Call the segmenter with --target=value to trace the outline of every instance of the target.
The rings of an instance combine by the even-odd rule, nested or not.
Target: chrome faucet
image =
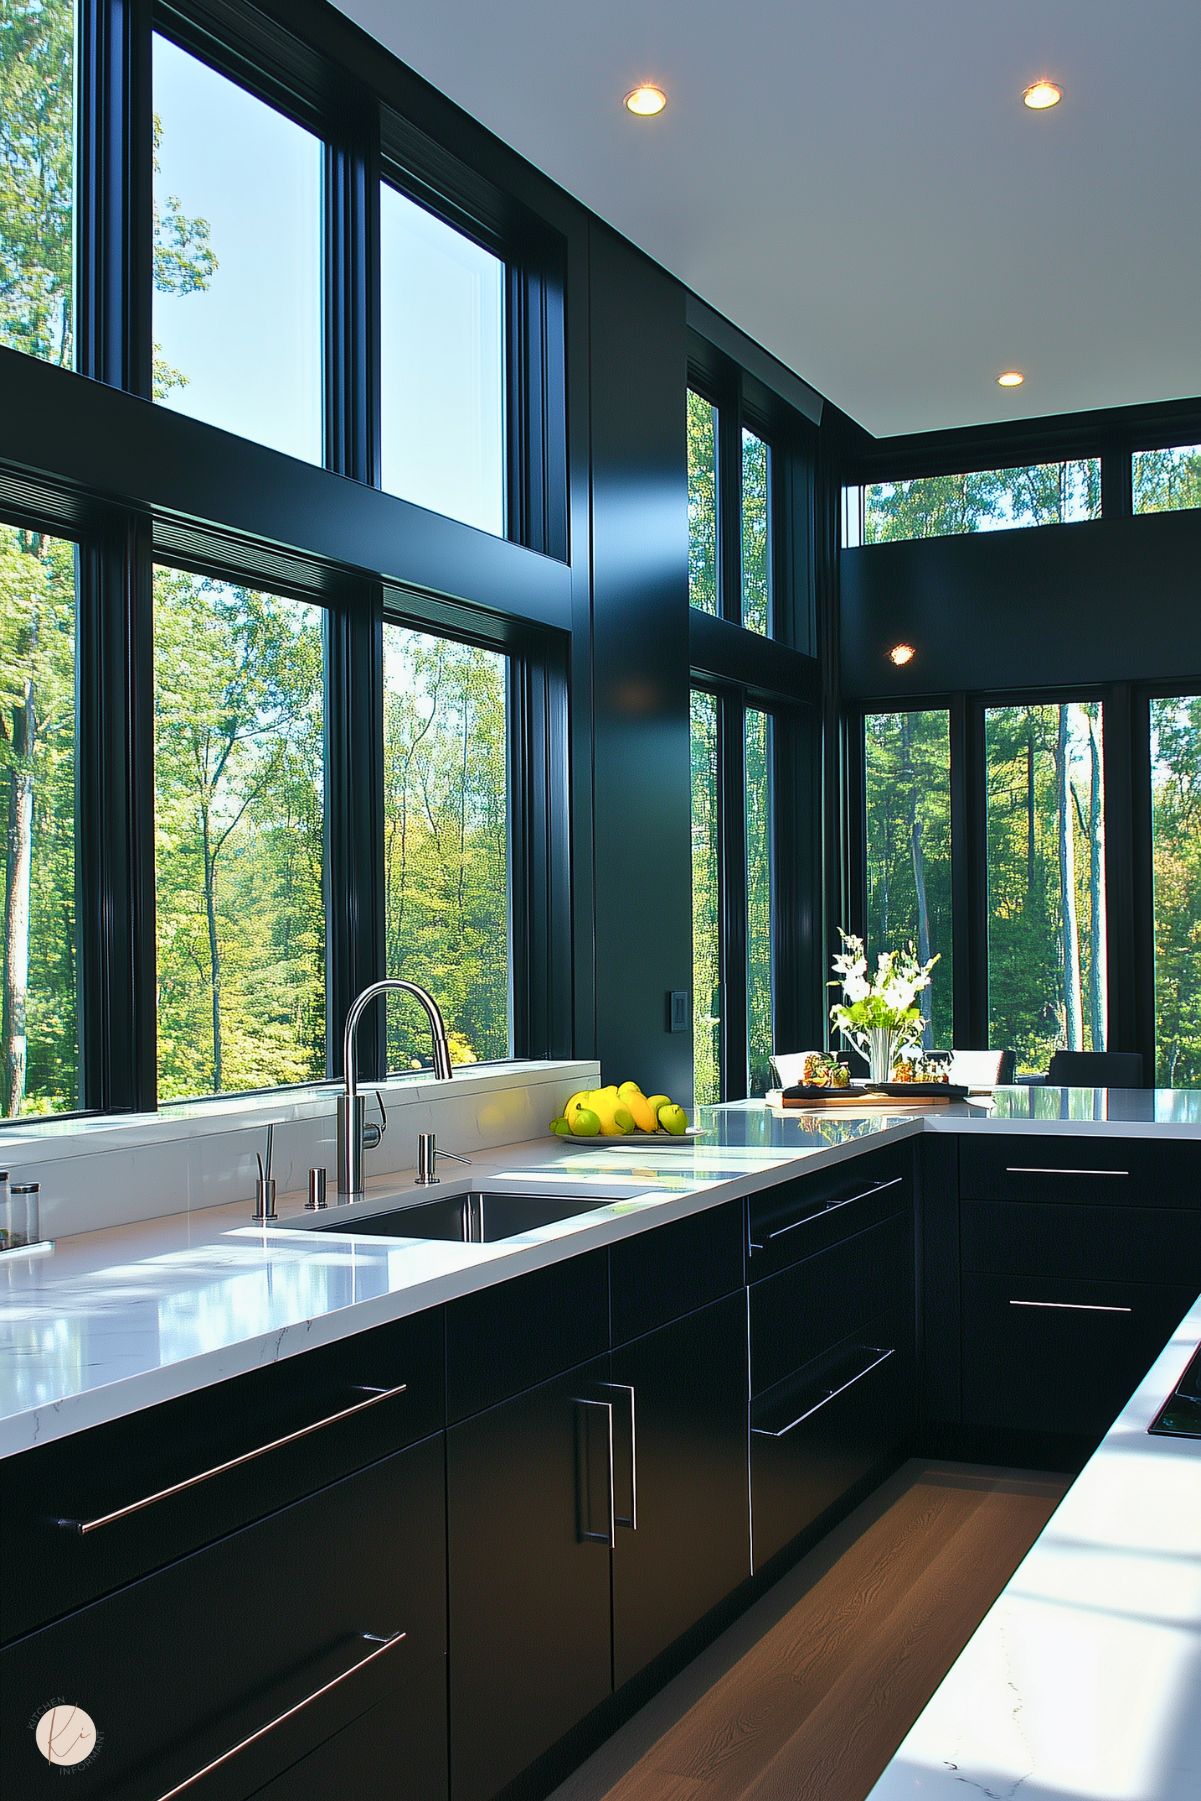
[[[371,984],[358,995],[348,1011],[343,1038],[344,1090],[337,1101],[337,1192],[344,1201],[360,1198],[363,1191],[363,1162],[366,1143],[365,1096],[359,1093],[355,1068],[355,1045],[358,1023],[366,1007],[379,995],[395,991],[412,995],[423,1007],[431,1028],[435,1078],[450,1081],[452,1073],[447,1031],[441,1012],[431,995],[417,984],[405,980],[388,978]],[[378,1143],[384,1131],[374,1128],[378,1134],[372,1143]]]

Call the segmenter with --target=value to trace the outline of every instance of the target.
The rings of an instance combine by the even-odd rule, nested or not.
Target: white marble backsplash
[[[335,1186],[335,1093],[307,1090],[169,1107],[154,1115],[111,1116],[0,1131],[0,1163],[14,1181],[29,1180],[40,1183],[40,1232],[50,1240],[245,1199],[249,1217],[257,1173],[256,1154],[265,1151],[267,1122],[274,1121],[273,1171],[279,1194],[305,1189],[309,1167],[326,1167],[331,1204]],[[546,1136],[548,1123],[574,1091],[599,1081],[599,1065],[592,1060],[459,1067],[451,1084],[424,1077],[402,1077],[380,1087],[389,1127],[379,1147],[366,1153],[367,1178],[413,1169],[419,1132],[433,1131],[442,1147],[467,1154]],[[373,1088],[367,1087],[369,1119],[378,1118]]]

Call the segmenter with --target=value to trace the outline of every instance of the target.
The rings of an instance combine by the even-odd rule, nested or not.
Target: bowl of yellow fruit
[[[699,1128],[689,1126],[686,1112],[666,1094],[645,1095],[636,1082],[628,1081],[621,1084],[576,1092],[567,1102],[562,1113],[549,1123],[550,1132],[559,1137],[588,1140],[643,1142],[652,1135],[668,1139],[695,1136]]]

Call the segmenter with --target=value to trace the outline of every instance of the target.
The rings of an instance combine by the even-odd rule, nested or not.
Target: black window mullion
[[[148,0],[80,0],[78,15],[76,254],[77,367],[92,378],[147,396],[151,393],[152,351],[153,209],[151,54],[151,6]]]
[[[378,486],[380,464],[378,135],[375,109],[368,96],[348,91],[339,110],[341,130],[324,148],[324,429],[326,465],[336,472]]]
[[[81,1055],[85,1106],[106,1111],[149,1110],[156,1106],[156,958],[155,954],[153,625],[152,570],[149,528],[132,515],[80,556],[79,674],[79,864],[81,983]]]
[[[513,1055],[543,1058],[570,1054],[572,1046],[572,1009],[567,781],[567,685],[561,652],[510,657],[508,682],[509,859]]]
[[[330,605],[326,615],[326,744],[325,869],[327,950],[327,1068],[332,1075],[341,1075],[343,1026],[352,1001],[362,989],[385,974],[401,975],[413,972],[385,971],[383,839],[383,613],[380,589],[365,584]],[[384,1007],[377,1005],[359,1033],[359,1072],[366,1078],[381,1078],[386,1071]]]
[[[953,986],[954,1044],[959,1049],[987,1049],[989,1030],[988,985],[988,917],[987,777],[984,704],[957,693],[951,699],[949,716],[952,856]]]
[[[1111,814],[1110,733],[1107,715],[1103,735],[1106,805],[1106,885],[1111,1048],[1136,1049],[1143,1054],[1145,1081],[1153,1086],[1157,1062],[1157,1011],[1155,985],[1155,927],[1151,720],[1150,699],[1146,693],[1121,690],[1125,744],[1123,762],[1125,791],[1118,802],[1124,818]],[[1115,907],[1129,966],[1124,972],[1114,966],[1118,955],[1113,914]],[[1121,993],[1120,1038],[1115,1035],[1113,1009],[1114,992]],[[1130,845],[1129,860],[1121,854],[1120,846]]]
[[[719,616],[739,625],[742,621],[741,430],[739,409],[733,401],[727,400],[717,408],[717,510],[718,610]]]

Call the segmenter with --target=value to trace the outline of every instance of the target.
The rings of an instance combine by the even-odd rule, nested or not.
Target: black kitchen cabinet
[[[795,1180],[751,1198],[749,1213],[750,1460],[753,1568],[761,1570],[811,1529],[876,1469],[903,1455],[913,1436],[915,1417],[915,1270],[913,1147],[906,1143],[818,1174],[813,1181]]]
[[[914,1407],[911,1321],[902,1313],[869,1322],[753,1403],[751,1437],[754,1552],[755,1569],[763,1568],[886,1460],[903,1455],[912,1435]]]
[[[451,1428],[447,1436],[450,1629],[451,1791],[454,1801],[487,1801],[608,1696],[611,1690],[610,1557],[615,1521],[611,1396],[606,1389],[608,1357],[587,1363]]]
[[[733,1592],[750,1574],[747,1445],[746,1295],[741,1291],[613,1352],[610,1389],[614,1418],[617,1527],[613,1561],[613,1659],[615,1686],[621,1686]]]
[[[46,1762],[36,1746],[34,1725],[58,1701],[83,1709],[95,1723],[99,1741],[90,1759],[69,1769],[71,1793],[89,1801],[153,1801],[180,1788],[211,1801],[243,1801],[265,1788],[290,1797],[321,1792],[300,1770],[324,1772],[327,1794],[352,1792],[363,1801],[436,1801],[446,1793],[444,1448],[441,1433],[307,1497],[13,1643],[0,1654],[4,1723],[0,1792],[28,1801],[60,1793],[64,1770]],[[347,1728],[372,1715],[379,1753],[368,1757],[362,1731]]]
[[[1006,1452],[1005,1434],[1029,1435],[1063,1447],[1059,1456],[1100,1439],[1201,1287],[1201,1152],[1184,1142],[1041,1134],[1028,1136],[965,1136],[960,1145],[960,1258],[962,1417],[972,1448]]]
[[[5,1528],[8,1542],[21,1544],[22,1556],[0,1558],[0,1640],[8,1640],[111,1592],[410,1444],[440,1431],[445,1422],[443,1312],[433,1309],[278,1362],[15,1455],[3,1463]]]
[[[1097,1439],[1105,1432],[1196,1297],[1198,1281],[1183,1285],[966,1275],[964,1279],[963,1396],[967,1422],[974,1427]]]

